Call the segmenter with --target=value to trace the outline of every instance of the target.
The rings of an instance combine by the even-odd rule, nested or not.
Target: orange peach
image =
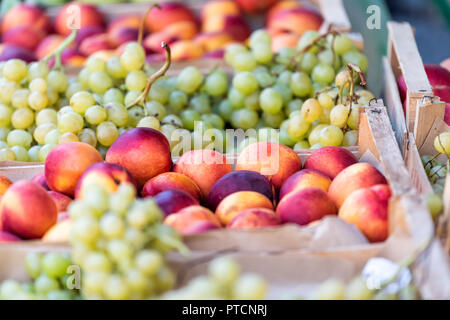
[[[54,201],[57,208],[57,212],[59,213],[61,212],[65,212],[72,201],[73,200],[69,197],[61,193],[53,191],[50,191],[48,192]]]
[[[182,40],[174,42],[171,46],[172,56],[172,60],[176,61],[193,60],[200,58],[205,52],[201,45],[191,40]]]
[[[305,8],[293,8],[295,9],[282,10],[272,15],[270,19],[267,23],[267,27],[271,29],[280,30],[287,32],[297,33],[295,34],[302,35],[305,31],[312,30],[319,30],[323,22],[323,17],[315,11]]]
[[[204,19],[209,17],[213,17],[221,15],[240,15],[240,9],[236,2],[232,0],[214,0],[207,2],[203,5],[201,15],[203,20]]]
[[[69,142],[57,146],[49,153],[45,162],[45,179],[51,190],[59,192],[72,197],[74,196],[75,190],[79,180],[86,169],[95,163],[103,161],[102,157],[98,151],[88,144],[79,142]]]
[[[108,34],[104,33],[99,34],[93,35],[84,39],[81,43],[79,50],[83,55],[88,56],[98,51],[103,50],[108,50],[112,49],[112,45],[111,47],[108,37]]]
[[[0,215],[2,230],[26,239],[32,239],[41,238],[49,228],[55,224],[57,220],[57,210],[56,205],[52,198],[44,188],[30,181],[18,181],[11,186],[3,196],[0,203]]]
[[[159,175],[149,180],[144,186],[141,193],[142,197],[151,197],[155,196],[159,193],[168,190],[180,190],[186,192],[199,201],[201,197],[201,193],[199,188],[193,180],[186,175],[174,172],[167,172]]]
[[[9,187],[13,184],[11,180],[4,176],[0,175],[0,195],[3,195]]]
[[[296,48],[300,37],[299,35],[292,33],[282,33],[275,35],[272,39],[272,50],[275,52],[279,52],[281,49],[286,48]]]
[[[27,26],[17,26],[9,29],[2,35],[2,39],[3,43],[6,43],[15,45],[20,46],[28,50],[34,50],[45,37],[45,32],[39,29],[34,28],[31,26]]]
[[[197,37],[193,40],[199,44],[203,47],[204,51],[208,52],[216,50],[223,48],[228,44],[232,42],[233,42],[233,37],[232,39],[231,35],[226,32],[216,32],[212,33],[202,33],[196,36]]]
[[[280,200],[285,196],[292,192],[309,187],[317,187],[321,189],[326,192],[328,192],[329,187],[332,181],[329,177],[318,171],[311,169],[304,169],[294,174],[287,179],[281,187],[280,192],[279,198]]]
[[[64,37],[61,36],[56,34],[51,34],[53,35],[49,35],[43,39],[35,50],[36,57],[40,60],[44,58],[48,55],[55,51],[58,46],[64,41]]]
[[[52,227],[46,232],[42,238],[43,243],[44,242],[68,242],[70,238],[70,233],[72,225],[73,224],[71,219],[66,219],[64,220],[59,222]]]
[[[220,222],[216,216],[208,209],[197,205],[184,208],[178,212],[170,215],[165,218],[164,223],[172,227],[176,230],[182,234],[184,234],[184,230],[187,229],[192,228],[194,224],[202,221],[211,223],[219,228],[221,227]]]
[[[197,221],[184,228],[182,232],[183,235],[193,235],[198,234],[217,229],[221,228],[216,224],[212,222],[208,221]]]
[[[240,15],[218,15],[220,16],[215,16],[204,19],[202,29],[203,32],[208,33],[225,32],[231,35],[234,40],[239,41],[245,41],[249,36],[251,31],[245,19]]]
[[[346,199],[353,192],[357,190],[370,187],[379,184],[387,184],[385,177],[374,167],[367,163],[357,163],[348,167],[336,176],[330,185],[328,193],[331,199],[334,201],[338,208],[340,208]]]
[[[265,196],[258,192],[250,191],[240,191],[231,194],[226,197],[221,201],[217,207],[216,211],[216,215],[224,226],[228,225],[234,218],[236,216],[246,209],[257,208],[264,208],[272,210],[274,209],[271,201]]]
[[[260,142],[251,144],[242,151],[237,159],[236,170],[246,170],[255,171],[267,177],[272,183],[277,190],[279,190],[286,179],[302,168],[302,164],[298,155],[290,148],[276,143],[268,142]]]
[[[120,185],[126,183],[130,183],[135,185],[134,179],[131,175],[126,169],[119,165],[108,163],[100,162],[94,164],[87,169],[83,174],[79,180],[76,188],[75,195],[76,200],[83,199],[84,195],[84,191],[86,187],[92,184],[96,184],[102,186],[106,190],[111,193],[116,192]]]
[[[239,214],[233,218],[233,219],[227,226],[227,228],[234,229],[257,229],[265,227],[281,225],[281,222],[279,218],[273,210],[266,209],[260,208],[252,208],[243,211]]]
[[[38,7],[23,3],[21,3],[16,5],[5,14],[2,20],[1,25],[1,31],[3,35],[5,33],[9,30],[14,27],[27,25],[31,27],[36,30],[39,30],[45,32],[49,32],[51,28],[51,23],[49,17],[40,9]]]
[[[199,205],[198,200],[193,197],[189,194],[183,191],[179,190],[168,190],[157,194],[154,198],[155,201],[159,207],[164,213],[166,217],[167,216],[175,213],[186,207],[195,205]]]
[[[45,174],[44,172],[36,175],[31,179],[31,181],[41,186],[45,189],[49,191],[50,191],[50,189],[47,184],[45,178]]]
[[[285,10],[302,8],[303,6],[301,2],[294,0],[283,0],[285,1],[280,1],[273,5],[270,9],[267,14],[267,20],[271,20],[275,14],[276,15],[279,12]]]
[[[108,26],[107,30],[108,38],[111,44],[116,47],[126,42],[132,41],[136,41],[142,17],[137,14],[127,14],[118,17],[111,21]]]
[[[317,150],[310,155],[306,160],[304,166],[305,169],[313,169],[321,172],[333,179],[343,170],[349,166],[354,164],[358,162],[357,158],[348,150],[344,148],[340,147],[328,146],[330,147],[323,147]]]
[[[236,0],[236,1],[239,5],[245,12],[254,13],[263,12],[265,11],[278,1],[279,0]]]
[[[388,235],[388,204],[391,193],[390,189],[388,185],[376,185],[369,188],[360,189],[352,193],[344,202],[339,211],[339,217],[349,223],[356,225],[367,238],[372,242],[384,241]]]
[[[307,187],[309,188],[300,189],[292,192],[285,196],[280,202],[276,210],[276,211],[283,223],[295,223],[299,225],[305,225],[322,218],[327,215],[334,215],[337,213],[337,209],[334,203],[328,196],[326,192],[319,188],[315,187]]]
[[[226,174],[232,171],[232,167],[227,161],[226,157],[219,152],[207,149],[195,150],[189,151],[183,154],[174,167],[173,171],[187,176],[193,180],[199,187],[201,191],[203,199],[207,199],[209,193],[211,188],[215,182]]]
[[[191,21],[196,23],[196,18],[193,12],[185,5],[181,3],[177,2],[165,2],[160,4],[161,9],[157,8],[153,8],[149,13],[146,18],[146,26],[148,31],[153,32],[157,32],[174,23],[181,21]]]
[[[275,191],[273,186],[265,176],[253,171],[240,170],[228,173],[218,180],[211,188],[208,197],[208,204],[211,209],[215,210],[221,201],[230,194],[241,191],[253,191],[258,192],[270,199],[273,204],[275,196],[274,198]]]
[[[145,38],[143,42],[144,47],[155,52],[163,53],[165,51],[161,46],[161,42],[165,42],[170,45],[179,40],[189,40],[194,38],[198,31],[197,25],[190,21],[180,21],[168,26],[164,29],[158,32],[152,33]]]
[[[68,22],[71,22],[74,18],[74,13],[79,13],[80,17],[79,21],[72,21],[74,23],[79,22],[78,28],[81,28],[92,25],[104,26],[104,17],[98,10],[95,6],[91,5],[74,2],[69,2],[60,9],[55,19],[55,28],[57,32],[61,35],[66,36],[72,32]]]
[[[0,231],[0,245],[1,243],[5,243],[21,241],[22,240],[18,237],[10,233],[2,231]]]
[[[136,181],[138,188],[141,188],[150,179],[162,173],[170,171],[172,166],[172,162],[169,143],[166,137],[159,131],[149,128],[135,128],[123,133],[110,147],[106,155],[106,162],[120,165],[129,171]]]

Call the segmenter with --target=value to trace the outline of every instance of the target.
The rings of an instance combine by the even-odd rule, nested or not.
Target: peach
[[[164,212],[165,216],[175,213],[186,207],[195,205],[199,205],[198,200],[193,197],[189,194],[183,191],[179,190],[168,190],[157,194],[154,198],[155,201],[162,211]]]
[[[80,53],[77,49],[68,47],[69,48],[64,49],[61,55],[61,60],[64,65],[68,65],[80,67],[84,66],[86,59],[86,57]]]
[[[72,225],[73,224],[71,219],[66,219],[64,220],[59,222],[52,227],[46,232],[42,238],[43,243],[44,242],[68,242],[70,238],[70,233]]]
[[[272,210],[274,209],[271,201],[265,196],[258,192],[250,191],[241,191],[230,194],[226,197],[220,202],[215,211],[216,215],[224,226],[228,225],[233,219],[236,216],[246,209],[255,208],[264,208]]]
[[[61,35],[66,36],[72,32],[71,28],[69,27],[68,22],[73,20],[73,17],[75,10],[73,10],[73,6],[77,6],[80,16],[78,28],[81,28],[92,25],[104,26],[104,17],[98,10],[95,6],[91,5],[78,3],[74,2],[69,2],[60,9],[55,19],[55,28],[57,32]]]
[[[196,222],[195,222],[183,229],[182,234],[185,235],[193,235],[198,234],[217,229],[221,228],[216,224],[212,222],[208,221],[198,221]]]
[[[232,167],[227,161],[226,157],[219,152],[207,149],[201,150],[194,150],[184,153],[180,158],[174,167],[173,171],[187,176],[193,180],[199,187],[202,195],[202,198],[206,200],[211,188],[215,182],[226,174],[232,171]]]
[[[365,236],[372,242],[384,241],[388,235],[388,204],[391,193],[390,189],[388,185],[376,185],[369,188],[360,189],[352,193],[344,202],[339,211],[339,217],[349,223],[356,225]]]
[[[141,21],[141,16],[137,14],[127,14],[118,17],[111,21],[108,26],[107,30],[109,42],[115,47],[116,47],[126,42],[132,41],[136,41],[138,36],[139,29]]]
[[[52,198],[55,202],[57,208],[57,212],[59,213],[61,212],[65,212],[72,201],[72,198],[69,197],[61,193],[53,191],[49,191],[49,193]]]
[[[162,30],[166,27],[174,23],[182,21],[190,21],[196,23],[196,18],[193,12],[185,5],[181,3],[177,2],[165,2],[160,4],[161,8],[154,8],[151,10],[146,18],[146,26],[148,31],[153,32],[157,32]]]
[[[120,165],[128,170],[134,178],[137,184],[139,189],[150,179],[162,173],[170,171],[172,166],[172,162],[169,143],[166,137],[158,131],[150,128],[135,128],[123,133],[110,147],[106,155],[106,162]]]
[[[175,61],[194,60],[199,58],[203,56],[205,52],[201,45],[191,40],[181,40],[174,42],[171,46],[172,56],[172,60]]]
[[[279,51],[283,48],[296,48],[300,37],[299,35],[292,33],[283,33],[275,35],[272,39],[272,49],[275,53]]]
[[[2,35],[2,39],[3,43],[13,44],[24,48],[31,51],[35,49],[44,38],[46,34],[42,30],[34,28],[31,26],[27,26],[18,26],[9,29]]]
[[[45,32],[49,32],[51,28],[51,23],[49,17],[40,9],[38,7],[23,3],[21,3],[16,5],[5,14],[2,20],[1,25],[1,31],[3,35],[9,30],[14,27],[27,25],[31,27],[36,30],[39,30]]]
[[[272,183],[277,190],[279,190],[286,179],[302,168],[301,159],[293,150],[286,146],[271,142],[260,142],[251,144],[242,151],[237,159],[236,170],[246,170],[255,171],[267,177]]]
[[[89,167],[82,175],[78,182],[75,193],[75,199],[83,199],[84,195],[84,191],[86,187],[92,184],[100,185],[106,190],[111,193],[116,192],[118,188],[121,184],[128,183],[135,185],[134,179],[131,175],[126,169],[119,165],[110,163],[98,162]]]
[[[28,63],[34,61],[38,60],[37,59],[34,53],[26,49],[19,46],[7,44],[0,44],[0,61],[6,61],[12,59],[20,59]]]
[[[86,26],[78,30],[75,42],[78,47],[82,42],[85,39],[91,36],[98,34],[104,33],[104,29],[102,26],[94,25],[89,25],[91,26]]]
[[[0,231],[0,244],[2,243],[15,242],[20,241],[22,240],[18,237],[10,233],[2,231]]]
[[[201,15],[203,20],[204,19],[209,17],[213,17],[221,15],[240,15],[240,9],[236,2],[231,0],[214,0],[207,2],[203,5]]]
[[[232,229],[257,229],[265,227],[281,225],[280,219],[273,210],[266,209],[260,208],[252,208],[243,211],[239,214],[233,218],[233,219],[227,226],[227,228]]]
[[[197,37],[193,40],[197,43],[201,45],[206,52],[208,52],[216,50],[223,48],[228,44],[232,42],[233,42],[233,37],[232,39],[231,35],[226,32],[215,32],[213,33],[202,33],[196,36]]]
[[[323,22],[323,17],[315,11],[305,8],[296,8],[292,9],[282,10],[274,14],[270,18],[267,23],[267,27],[271,29],[295,33],[301,36],[305,31],[312,30],[319,30]]]
[[[279,0],[236,0],[236,1],[239,5],[245,12],[254,13],[263,12],[265,11]]]
[[[322,218],[327,215],[334,215],[337,213],[337,209],[334,203],[328,196],[326,192],[319,188],[315,187],[307,187],[309,188],[300,189],[292,192],[285,196],[280,202],[276,210],[277,213],[282,221],[286,223],[295,223],[299,225],[305,225]]]
[[[353,192],[359,189],[367,188],[379,184],[387,184],[385,177],[374,167],[367,163],[356,163],[346,168],[335,177],[330,186],[328,193],[331,199],[334,201],[338,208],[340,208],[348,196]]]
[[[225,50],[222,48],[217,50],[211,51],[203,55],[203,58],[219,59],[223,59]]]
[[[249,36],[251,32],[250,28],[244,18],[240,15],[218,15],[220,16],[215,16],[204,19],[203,24],[202,31],[206,33],[225,32],[231,35],[234,40],[239,41],[245,41]]]
[[[103,161],[102,157],[98,151],[88,144],[79,142],[69,142],[57,146],[49,153],[45,162],[45,180],[50,189],[64,194],[73,197],[79,180],[83,174],[89,167],[95,163]]]
[[[36,175],[31,179],[31,181],[41,186],[45,189],[49,191],[50,191],[50,189],[47,184],[45,178],[45,174],[44,172]]]
[[[84,39],[81,44],[79,48],[79,50],[83,55],[88,56],[94,53],[95,52],[102,50],[108,50],[112,49],[112,47],[109,42],[108,35],[109,34],[103,33],[99,34],[93,35]]]
[[[61,36],[56,34],[51,34],[53,35],[49,35],[43,39],[35,50],[36,57],[40,60],[44,59],[45,57],[55,51],[58,46],[64,41],[64,37]]]
[[[208,204],[211,209],[215,210],[221,201],[230,194],[241,191],[253,191],[258,192],[265,196],[273,203],[274,201],[274,188],[268,179],[264,176],[256,172],[252,171],[241,170],[239,171],[234,171],[227,174],[222,177],[214,184],[210,190],[208,198]]]
[[[310,155],[306,160],[304,166],[305,169],[313,169],[319,171],[333,179],[343,170],[349,166],[359,162],[357,159],[349,150],[339,147],[329,146],[327,147],[323,147],[317,150]]]
[[[218,228],[221,228],[220,222],[216,216],[208,209],[197,205],[184,208],[178,212],[170,215],[165,218],[164,223],[172,227],[183,235],[185,229],[189,230],[196,224],[199,222],[208,222],[214,225]]]
[[[199,188],[193,180],[187,176],[179,173],[173,172],[167,172],[159,175],[149,180],[144,186],[141,193],[142,197],[151,197],[155,196],[159,193],[168,190],[180,190],[185,192],[189,194],[196,199],[200,200],[201,196],[201,192]]]
[[[49,228],[55,224],[57,219],[57,210],[56,205],[52,198],[44,188],[30,181],[18,181],[12,185],[2,197],[0,205],[0,215],[2,230],[8,232],[12,233],[22,238],[29,239],[41,238]]]
[[[0,175],[0,195],[3,195],[12,184],[13,184],[11,180],[4,176]]]
[[[280,189],[280,193],[279,198],[280,200],[285,196],[292,192],[309,187],[317,187],[321,189],[326,192],[328,192],[329,187],[332,181],[329,177],[322,173],[318,171],[311,169],[304,169],[294,174],[287,179]]]
[[[162,40],[168,44],[172,44],[179,40],[188,40],[193,39],[198,32],[198,28],[196,24],[191,21],[180,21],[168,26],[164,29],[158,32],[150,34],[144,39],[143,43],[144,47],[155,52],[163,53],[164,49],[160,47]]]
[[[302,8],[303,6],[301,2],[294,0],[283,0],[285,1],[280,1],[273,5],[270,9],[267,14],[267,20],[271,20],[275,14],[276,15],[279,12],[285,10]]]

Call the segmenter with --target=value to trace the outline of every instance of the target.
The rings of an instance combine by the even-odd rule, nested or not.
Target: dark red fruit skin
[[[177,212],[186,207],[194,205],[199,205],[198,200],[193,197],[189,194],[183,191],[179,190],[168,190],[162,192],[158,194],[153,198],[159,207],[164,213],[165,217],[169,215]]]

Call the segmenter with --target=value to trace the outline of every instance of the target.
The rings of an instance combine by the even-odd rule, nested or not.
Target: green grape
[[[94,243],[98,238],[100,234],[100,230],[99,228],[98,221],[93,217],[83,216],[74,221],[72,228],[72,236],[76,239],[80,240],[84,244],[88,245]]]
[[[86,257],[83,260],[83,270],[89,272],[94,272],[109,273],[111,272],[113,267],[112,264],[108,258],[104,253],[96,251],[93,251],[88,253]],[[119,220],[123,223],[120,218],[115,216],[114,218],[118,219]],[[113,216],[113,213],[108,215]]]
[[[153,116],[157,118],[161,121],[165,116],[166,116],[167,112],[165,108],[160,102],[155,101],[151,101],[146,103],[146,107],[148,114]]]
[[[37,78],[46,78],[49,72],[49,69],[47,65],[44,61],[40,61],[38,62],[33,62],[28,65],[28,80],[30,81]]]
[[[141,250],[137,255],[135,259],[135,264],[138,269],[145,274],[149,276],[155,276],[159,270],[163,265],[164,261],[163,258],[159,252],[155,250]]]
[[[281,96],[283,100],[283,104],[286,105],[292,100],[293,96],[292,92],[289,86],[282,83],[276,83],[273,87]]]
[[[54,290],[56,291],[52,291],[47,294],[47,299],[50,300],[73,300],[72,295],[70,292],[63,290]]]
[[[95,105],[95,100],[92,94],[88,92],[84,91],[82,91],[75,93],[70,99],[70,105],[74,111],[82,115],[84,115],[87,109],[90,107]]]
[[[312,98],[307,100],[303,103],[301,111],[302,119],[306,122],[312,123],[313,122],[319,119],[320,116],[322,111],[319,103],[318,100]]]
[[[349,114],[349,110],[348,107],[341,104],[334,106],[331,111],[330,116],[330,123],[340,128],[343,128],[347,122]]]
[[[27,89],[19,89],[14,92],[11,98],[11,105],[15,108],[17,109],[22,108],[27,108],[28,106],[28,97],[30,93],[31,92]]]
[[[344,283],[342,283],[342,281],[331,279],[332,280],[328,280],[321,285],[316,294],[314,298],[318,299],[319,300],[344,300],[345,298],[345,288],[346,290]]]
[[[168,102],[170,94],[170,91],[167,85],[161,81],[159,81],[152,85],[149,91],[148,97],[150,100],[158,102],[162,104],[166,104]]]
[[[6,62],[3,67],[2,72],[3,75],[7,80],[12,81],[18,82],[22,81],[25,77],[27,77],[28,72],[27,65],[24,61],[17,59],[11,59]]]
[[[319,36],[318,32],[313,30],[309,30],[304,33],[303,34],[299,41],[297,45],[297,49],[298,51],[302,51],[312,44],[314,40],[315,39]],[[319,50],[319,46],[312,46],[308,51],[308,52],[315,53]]]
[[[237,279],[237,280],[233,287],[232,294],[233,298],[237,300],[259,300],[263,299],[266,295],[268,290],[266,282],[259,276],[254,274],[246,274]]]
[[[121,90],[120,90],[116,88],[112,88],[108,90],[107,90],[103,96],[103,103],[106,104],[114,102],[124,104],[124,96]]]
[[[294,145],[293,150],[299,152],[297,151],[306,150],[310,148],[310,146],[309,142],[305,140],[301,140]]]
[[[331,110],[329,109],[322,109],[320,116],[318,120],[320,123],[329,124],[330,122],[330,118]]]
[[[66,273],[68,267],[70,266],[71,262],[69,258],[57,253],[49,253],[43,256],[42,263],[42,269],[48,277],[56,279],[63,277]]]
[[[84,89],[83,85],[79,82],[71,82],[73,83],[69,83],[69,85],[65,93],[65,96],[70,100],[72,96],[76,93],[84,90]],[[55,94],[57,92],[53,90],[52,90]]]
[[[293,112],[297,112],[300,113],[301,108],[303,104],[303,100],[299,99],[293,99],[286,105],[285,110],[285,115],[289,117]]]
[[[437,217],[442,213],[443,209],[443,203],[442,198],[434,193],[430,193],[426,195],[426,200],[428,208],[433,219]]]
[[[79,140],[78,136],[73,133],[69,132],[67,132],[63,134],[59,137],[58,144],[62,144],[70,142],[79,142]]]
[[[140,106],[135,106],[128,109],[128,124],[127,122],[128,127],[132,127],[132,128],[136,127],[139,122],[144,116],[144,111],[142,107]]]
[[[27,162],[31,161],[30,160],[30,159],[27,151],[28,150],[21,146],[13,146],[12,148],[11,146],[11,151],[13,151],[16,157],[16,161]]]
[[[286,129],[281,129],[279,135],[280,139],[279,143],[283,145],[285,145],[291,147],[297,142],[291,137]]]
[[[106,72],[98,71],[97,72],[91,73],[89,77],[89,88],[95,93],[102,94],[104,93],[113,86],[112,80],[111,79]]]
[[[356,50],[351,50],[347,52],[342,56],[342,57],[344,65],[346,65],[350,63],[357,65],[361,70],[364,74],[368,69],[369,63],[367,57],[363,54],[360,52]]]
[[[46,93],[47,89],[47,84],[45,80],[41,78],[36,78],[29,83],[29,89],[31,92],[35,91],[43,93]]]
[[[347,121],[347,125],[348,125],[350,129],[354,130],[358,129],[359,121],[359,107],[361,106],[353,104],[352,107],[349,117]]]
[[[256,68],[251,72],[253,72],[257,80],[259,85],[261,88],[265,88],[271,86],[275,83],[275,80],[273,76],[269,73],[267,69],[264,69]]]
[[[104,146],[108,147],[111,146],[114,141],[118,138],[119,134],[117,128],[113,122],[106,121],[98,125],[96,129],[97,140]]]
[[[7,142],[10,147],[15,146],[21,146],[28,149],[31,145],[32,142],[32,138],[31,134],[24,130],[18,129],[17,129],[10,131],[7,137]]]
[[[344,135],[341,129],[338,127],[334,125],[328,125],[320,131],[320,142],[322,146],[338,146],[342,145]]]
[[[160,128],[160,122],[156,117],[152,116],[149,116],[142,118],[137,125],[137,127],[142,127],[151,128],[157,130],[161,129]]]
[[[85,65],[86,67],[91,73],[99,71],[105,71],[106,69],[106,63],[100,58],[93,56],[92,56],[88,58]]]
[[[374,293],[369,289],[368,289],[364,279],[360,277],[356,277],[358,278],[353,279],[348,285],[346,289],[345,298],[348,300],[370,300],[372,297]]]
[[[304,120],[301,115],[297,115],[292,117],[289,119],[289,124],[287,130],[287,131],[292,138],[296,139],[301,138],[305,135],[306,135],[308,131],[310,128],[310,123]]]
[[[343,140],[342,145],[347,147],[350,146],[356,146],[357,144],[358,136],[358,132],[355,130],[350,130],[350,131],[345,132]]]
[[[309,96],[312,90],[312,85],[311,81],[309,77],[306,73],[302,72],[295,72],[292,76],[290,84],[290,89],[292,90],[293,94],[299,97],[305,97]]]
[[[32,252],[26,255],[24,263],[25,269],[29,277],[33,279],[35,279],[41,274],[42,270],[42,262],[43,254],[34,252]]]
[[[353,42],[352,41],[347,35],[343,34],[338,34],[340,35],[335,36],[333,50],[334,48],[335,53],[341,56],[343,55],[354,48]]]
[[[224,99],[226,100],[221,101],[218,108],[219,114],[225,121],[230,121],[232,112],[233,112],[233,108],[231,104],[228,99]]]
[[[67,133],[65,132],[77,133],[83,129],[84,125],[84,121],[82,116],[77,113],[73,112],[66,112],[59,117],[57,126],[60,133]]]
[[[147,77],[145,73],[143,71],[139,70],[135,70],[128,73],[125,80],[125,85],[127,89],[127,90],[131,91],[132,90],[142,91],[145,87],[147,82]]]
[[[314,126],[310,132],[308,137],[308,141],[311,146],[315,145],[319,143],[320,143],[320,134],[321,130],[327,126],[326,124],[321,124]]]
[[[311,52],[307,52],[302,56],[300,64],[300,70],[305,73],[310,74],[315,66],[319,63],[319,59],[316,54],[315,54]]]
[[[231,124],[232,124],[234,128],[238,128],[247,129],[253,128],[257,125],[259,117],[257,112],[247,109],[240,109],[235,111],[234,111],[231,116]]]
[[[49,87],[48,86],[46,94],[48,101],[48,105],[51,106],[55,105],[60,99],[59,100],[59,95],[53,88]]]
[[[321,93],[318,97],[318,101],[322,109],[331,109],[334,105],[333,99],[326,93]]]
[[[227,76],[224,72],[220,70],[216,70],[207,76],[205,82],[205,89],[207,93],[211,96],[216,97],[223,96],[227,91],[228,81]]]
[[[139,43],[135,42],[129,42],[126,46],[124,51],[120,57],[120,61],[123,68],[129,72],[131,71],[140,70],[144,64],[146,55],[145,56],[145,51]]]
[[[87,122],[92,125],[97,125],[103,122],[108,118],[108,114],[106,110],[102,107],[97,105],[89,107],[86,111],[84,115]]]
[[[358,103],[358,104],[363,105],[365,105],[369,103],[374,97],[374,96],[370,91],[366,90],[356,90],[355,94],[359,96]]]
[[[64,73],[60,71],[53,70],[48,73],[47,78],[47,84],[51,87],[57,92],[59,93],[63,93],[67,90],[68,86],[68,81],[67,77]]]
[[[177,91],[172,91],[169,96],[169,105],[174,111],[179,112],[187,105],[188,101],[188,97],[186,93],[182,91],[176,90]],[[207,85],[208,83],[208,79],[206,83]],[[208,94],[212,94],[209,91]]]
[[[318,55],[318,56],[320,63],[326,65],[331,66],[334,70],[338,70],[341,66],[341,63],[340,58],[329,49],[321,51]]]
[[[14,92],[20,89],[18,83],[12,81],[8,81],[5,79],[1,79],[0,82],[0,101],[5,104],[10,104]]]
[[[176,278],[174,274],[168,267],[164,266],[158,271],[158,272],[156,280],[157,285],[160,291],[167,291],[173,288],[176,282]]]
[[[272,41],[270,34],[265,30],[263,29],[260,29],[253,31],[249,38],[248,42],[250,47],[253,48],[257,45],[261,43],[264,43],[270,45]]]
[[[36,92],[31,92],[28,97],[28,104],[30,108],[36,111],[40,111],[48,106],[48,97],[44,94],[40,92],[34,91]]]
[[[199,113],[197,111],[188,109],[181,112],[180,115],[183,125],[184,128],[192,131],[193,129],[194,131],[194,126],[196,121],[201,121],[201,117]]]
[[[259,101],[260,92],[258,91],[256,91],[251,94],[245,97],[244,100],[244,107],[250,110],[256,111],[260,110]]]
[[[46,144],[40,148],[38,156],[40,162],[45,162],[46,159],[51,150],[55,147],[56,147],[56,144]]]
[[[288,65],[296,55],[297,51],[293,48],[283,48],[279,50],[275,58],[275,61],[280,64],[284,66]]]
[[[233,285],[238,278],[240,273],[240,268],[238,264],[232,259],[229,257],[225,256],[218,258],[214,259],[209,265],[209,274],[212,279],[216,282],[221,285],[228,286]]]
[[[110,213],[102,216],[100,220],[100,229],[102,233],[102,235],[109,239],[120,238],[122,238],[125,232],[125,225],[122,219],[114,214]]]
[[[124,126],[128,123],[129,116],[128,111],[125,106],[119,103],[109,103],[105,108],[107,112],[108,116],[108,121],[112,121],[115,125],[119,127]]]
[[[335,77],[335,73],[334,68],[326,64],[320,63],[313,68],[312,75],[312,80],[317,83],[325,86],[330,84],[334,81]]]
[[[261,92],[260,97],[260,103],[261,109],[265,112],[272,114],[276,114],[277,113],[282,109],[283,105],[283,101],[282,97],[278,91],[272,88],[266,88]]]
[[[235,75],[232,82],[235,89],[236,88],[241,94],[245,95],[248,95],[252,93],[258,89],[258,83],[256,78],[254,74],[250,72],[246,71],[248,72],[240,72]]]
[[[213,128],[221,129],[221,130],[225,128],[225,123],[223,119],[218,115],[214,114],[204,114],[202,115],[201,116],[201,120],[206,123],[210,124]]]
[[[106,63],[106,70],[109,75],[113,78],[116,79],[125,78],[126,74],[127,74],[127,70],[122,66],[120,58],[116,57],[111,57],[113,58],[108,59]]]
[[[11,149],[5,148],[4,149],[0,149],[0,161],[16,161],[16,156],[14,152]]]
[[[256,60],[250,52],[240,52],[233,56],[233,59],[231,65],[238,71],[251,71],[257,66],[257,62]]]
[[[39,152],[41,148],[41,146],[37,145],[32,147],[28,150],[29,160],[31,162],[39,162]]]
[[[14,111],[11,117],[11,122],[12,126],[16,129],[26,129],[33,125],[34,121],[34,112],[31,110],[27,108],[21,108]]]
[[[97,139],[95,131],[91,129],[87,128],[85,128],[79,132],[77,136],[78,136],[79,141],[86,143],[94,147],[96,147],[97,143]]]
[[[247,52],[248,52],[247,48],[244,45],[236,43],[229,44],[226,48],[224,56],[224,60],[230,65],[232,65],[232,61],[234,61],[234,56],[238,54],[238,53]]]
[[[233,87],[229,90],[228,95],[228,100],[233,108],[235,109],[239,109],[244,108],[245,104],[245,96],[236,89]]]
[[[277,83],[282,84],[288,86],[290,85],[292,78],[293,72],[289,70],[285,70],[278,76]]]
[[[191,66],[184,68],[179,74],[177,78],[177,88],[182,91],[188,94],[191,94],[197,90],[201,84],[203,80],[203,76],[199,70],[195,67]]]
[[[0,141],[0,149],[10,148],[9,147],[9,145],[4,141]]]
[[[450,154],[450,132],[441,132],[434,140],[434,146],[437,152],[441,153],[442,154]]]
[[[61,134],[58,129],[52,129],[46,134],[44,140],[45,144],[56,145],[58,144]]]
[[[274,114],[270,114],[265,112],[262,113],[262,118],[265,124],[270,127],[273,128],[279,128],[285,117],[283,113]]]
[[[36,293],[44,295],[52,291],[59,290],[60,288],[59,284],[57,280],[48,276],[44,274],[42,274],[35,280],[34,284]]]
[[[270,63],[272,61],[273,57],[273,52],[270,44],[266,43],[258,43],[253,46],[251,51],[257,63],[266,64]]]

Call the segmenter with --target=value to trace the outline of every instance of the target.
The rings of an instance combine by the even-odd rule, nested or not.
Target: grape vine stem
[[[53,57],[55,58],[55,63],[53,67],[53,69],[60,69],[64,66],[62,66],[61,55],[64,50],[74,41],[77,35],[79,29],[73,28],[71,34],[51,53],[45,57],[44,57],[42,61],[46,63]]]

